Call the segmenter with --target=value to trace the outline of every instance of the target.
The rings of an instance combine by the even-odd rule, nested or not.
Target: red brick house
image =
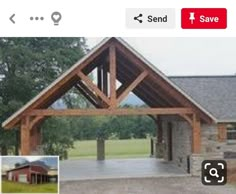
[[[36,162],[31,162],[20,166],[13,169],[7,171],[7,177],[6,175],[7,180],[12,181],[24,183],[35,184],[39,184],[51,182],[52,179],[53,178],[54,182],[57,182],[57,174],[55,175],[54,173],[53,177],[51,177],[52,175],[49,174],[50,168],[42,162],[40,161],[34,161]]]

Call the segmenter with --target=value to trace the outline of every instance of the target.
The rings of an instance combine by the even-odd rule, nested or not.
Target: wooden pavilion
[[[86,116],[109,115],[149,115],[156,121],[158,132],[158,142],[162,142],[162,136],[163,132],[161,127],[162,117],[165,115],[174,115],[188,122],[192,129],[192,153],[200,153],[201,149],[201,123],[206,123],[210,124],[215,122],[215,118],[195,101],[172,82],[161,72],[138,53],[122,39],[118,38],[108,38],[103,41],[62,75],[19,110],[5,121],[2,125],[5,129],[20,128],[21,140],[21,146],[20,151],[21,155],[28,155],[41,143],[40,125],[46,117],[57,116]],[[73,87],[77,88],[82,95],[94,106],[94,108],[84,109],[68,109],[58,110],[51,107],[53,103]],[[119,108],[119,104],[124,100],[131,91],[143,101],[147,104],[148,108]],[[95,83],[88,76],[95,68],[97,73]]]

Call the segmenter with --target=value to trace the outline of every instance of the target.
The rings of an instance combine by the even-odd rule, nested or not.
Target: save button
[[[227,27],[227,9],[223,8],[183,8],[181,11],[181,27],[184,29],[226,29]]]

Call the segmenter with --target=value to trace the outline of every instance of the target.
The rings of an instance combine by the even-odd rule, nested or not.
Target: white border
[[[0,188],[1,193],[6,194],[11,194],[9,193],[3,193],[2,190],[2,158],[18,158],[16,157],[23,158],[32,157],[47,158],[57,158],[57,165],[58,175],[57,188],[58,186],[57,191],[58,191],[57,194],[61,193],[60,192],[60,167],[59,162],[60,164],[59,156],[47,155],[35,155],[29,156],[31,155],[24,156],[18,155],[20,156],[13,156],[7,155],[9,156],[0,156],[0,172],[1,170],[0,185],[1,185]],[[32,194],[30,193],[10,193],[13,194]],[[31,193],[34,194],[43,194],[41,193]],[[45,194],[53,194],[51,193],[42,193]]]

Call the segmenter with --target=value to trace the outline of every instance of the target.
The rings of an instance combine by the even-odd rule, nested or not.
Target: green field
[[[23,183],[19,183],[7,181],[2,181],[2,193],[57,193],[58,187],[57,189],[57,184],[53,183],[44,184],[32,185]]]
[[[106,158],[131,158],[144,157],[148,157],[150,154],[150,139],[131,139],[127,140],[106,140],[105,144],[105,148]],[[88,140],[86,141],[78,141],[74,143],[74,149],[69,150],[69,158],[73,159],[74,158],[78,159],[91,158],[96,158],[96,141],[94,140]]]

